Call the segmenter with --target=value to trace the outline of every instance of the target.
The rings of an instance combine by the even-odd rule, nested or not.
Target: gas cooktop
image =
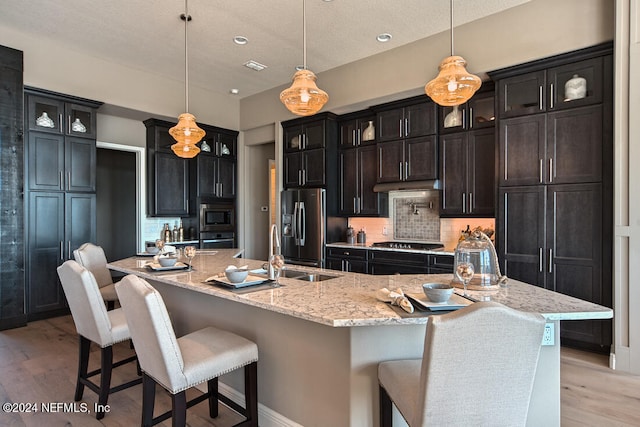
[[[426,250],[436,250],[443,249],[445,245],[438,243],[427,243],[413,242],[391,241],[385,242],[377,242],[372,244],[372,247],[380,247],[396,249],[403,249]]]

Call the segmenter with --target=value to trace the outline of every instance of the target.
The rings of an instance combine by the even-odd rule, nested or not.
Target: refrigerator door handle
[[[293,217],[292,226],[292,235],[294,239],[295,245],[298,245],[299,242],[298,237],[298,208],[299,202],[295,202],[294,205]]]
[[[306,213],[305,209],[304,202],[299,202],[299,209],[300,213],[299,216],[300,225],[299,229],[301,230],[301,236],[299,240],[299,245],[304,247],[305,243],[306,233]]]

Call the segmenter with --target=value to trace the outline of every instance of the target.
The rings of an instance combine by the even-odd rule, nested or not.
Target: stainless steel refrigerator
[[[281,194],[281,212],[282,218],[281,229],[281,251],[285,258],[285,263],[318,267],[324,267],[325,255],[325,244],[339,240],[346,229],[346,218],[327,217],[326,189],[314,188],[311,189],[292,189],[284,190]]]

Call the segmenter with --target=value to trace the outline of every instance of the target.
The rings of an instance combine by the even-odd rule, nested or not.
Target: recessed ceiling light
[[[245,66],[256,71],[261,71],[268,67],[253,60],[250,60],[243,64]]]
[[[246,37],[242,36],[235,36],[233,39],[234,43],[238,44],[239,45],[244,45],[248,43],[248,39]]]
[[[236,94],[240,93],[239,92],[239,90],[235,88],[231,88],[233,89],[230,89],[230,93],[235,95]]]
[[[377,41],[380,42],[384,43],[389,41],[392,39],[392,35],[388,33],[380,33],[376,38]]]

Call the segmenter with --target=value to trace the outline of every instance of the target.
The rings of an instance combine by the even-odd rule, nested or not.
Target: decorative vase
[[[41,127],[54,128],[55,126],[54,122],[53,121],[48,115],[46,112],[43,112],[41,116],[36,119],[36,125]]]
[[[72,131],[77,132],[84,133],[86,132],[86,128],[85,125],[82,124],[79,118],[76,118],[71,127],[72,129]]]
[[[584,98],[586,95],[587,87],[587,83],[586,79],[576,74],[574,74],[572,78],[565,83],[565,100],[575,100]]]
[[[461,117],[461,113],[458,105],[454,105],[456,106],[453,106],[453,110],[445,116],[444,122],[444,126],[445,128],[461,126],[462,122]]]
[[[362,136],[362,140],[365,141],[371,141],[375,139],[375,128],[373,124],[373,121],[369,121],[367,126],[363,131]]]
[[[201,151],[206,152],[211,152],[211,148],[207,143],[207,142],[203,140],[200,147]]]

